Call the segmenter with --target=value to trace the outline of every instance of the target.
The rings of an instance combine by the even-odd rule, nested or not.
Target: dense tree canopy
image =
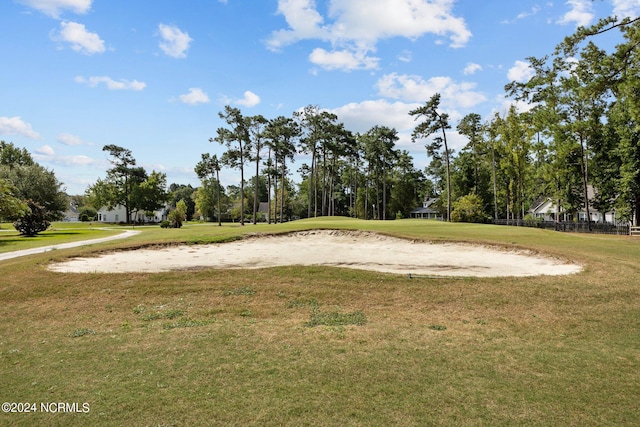
[[[132,223],[132,213],[138,214],[153,211],[162,207],[168,199],[168,194],[166,190],[166,174],[153,171],[150,175],[141,167],[137,167],[131,151],[125,148],[115,145],[107,145],[102,148],[111,156],[110,161],[113,167],[107,171],[106,179],[100,179],[87,189],[87,195],[91,201],[92,205],[98,209],[105,207],[112,209],[118,206],[124,206],[126,214],[126,223]]]
[[[24,149],[19,149],[12,144],[1,141],[0,146],[0,215],[8,219],[16,219],[14,226],[23,234],[31,236],[45,230],[51,221],[62,219],[65,210],[68,204],[68,198],[64,191],[63,186],[57,179],[53,171],[47,169],[34,162],[30,154]]]

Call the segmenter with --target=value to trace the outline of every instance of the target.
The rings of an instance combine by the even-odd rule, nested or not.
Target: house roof
[[[438,200],[434,198],[426,198],[423,202],[423,206],[412,210],[411,213],[433,214],[437,214],[438,212],[430,207]]]
[[[416,213],[427,214],[437,214],[438,212],[428,207],[420,207],[415,209],[414,208],[411,212],[412,214]]]

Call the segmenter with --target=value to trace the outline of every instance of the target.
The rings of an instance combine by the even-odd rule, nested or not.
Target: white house
[[[550,198],[542,198],[532,205],[529,212],[533,217],[545,221],[556,221],[556,218],[562,221],[574,221],[574,213],[566,212],[561,206],[559,209],[554,200]],[[593,206],[589,206],[590,221],[596,223],[603,223],[616,224],[616,219],[615,212],[611,211],[603,213],[597,210]],[[576,220],[583,222],[587,222],[587,214],[586,209],[582,208],[581,210],[575,213],[577,216]],[[587,193],[589,200],[593,199],[595,195],[593,187],[590,184],[587,189]]]
[[[77,207],[74,203],[70,203],[68,207],[65,211],[63,215],[64,215],[64,219],[62,219],[66,222],[76,222],[80,220],[79,215],[79,213]]]
[[[118,223],[126,221],[126,210],[124,206],[119,205],[111,209],[104,207],[97,211],[97,222],[110,223]],[[143,212],[137,212],[135,211],[131,213],[131,220],[137,222],[151,222],[158,223],[168,218],[168,207],[164,207],[154,211],[153,214],[147,217]]]

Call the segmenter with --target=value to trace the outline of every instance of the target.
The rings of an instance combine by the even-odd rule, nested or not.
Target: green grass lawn
[[[11,224],[5,223],[0,224],[0,253],[15,251],[78,241],[94,239],[110,236],[119,233],[119,226],[114,226],[108,229],[102,225],[92,224],[84,222],[56,222],[47,230],[33,237],[28,237],[22,236],[15,230]]]
[[[129,239],[0,262],[0,399],[4,402],[34,402],[38,413],[0,413],[0,425],[119,426],[269,425],[404,426],[446,425],[465,426],[636,426],[640,421],[640,239],[618,236],[565,234],[536,229],[409,220],[380,222],[327,218],[276,225],[187,225],[181,229],[142,228],[142,233]],[[310,228],[361,229],[427,241],[460,241],[528,249],[584,264],[584,272],[569,276],[517,278],[412,279],[403,276],[337,268],[292,266],[257,270],[203,270],[153,274],[61,274],[47,271],[47,263],[72,256],[120,248],[131,249],[178,242],[201,243],[234,240],[247,233],[278,233]],[[39,404],[49,402],[88,403],[89,413],[41,413]]]

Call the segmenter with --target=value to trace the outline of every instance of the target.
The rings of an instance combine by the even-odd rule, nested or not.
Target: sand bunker
[[[145,249],[110,253],[94,257],[76,258],[51,265],[50,269],[57,272],[74,273],[104,272],[109,273],[136,272],[159,272],[203,268],[226,269],[250,269],[289,265],[342,267],[402,274],[450,276],[471,276],[486,277],[509,276],[562,275],[580,272],[581,266],[521,251],[517,252],[470,245],[454,244],[433,244],[390,237],[368,232],[320,230],[314,230],[282,235],[256,236],[229,243],[202,245],[188,245],[155,249]]]

